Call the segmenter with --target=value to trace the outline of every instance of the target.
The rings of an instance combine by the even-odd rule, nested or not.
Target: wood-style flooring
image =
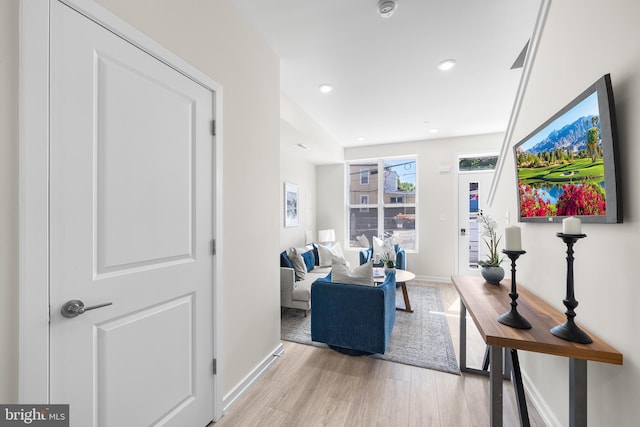
[[[220,421],[209,426],[222,427],[235,426],[333,426],[358,427],[435,426],[448,427],[489,426],[488,378],[471,374],[455,375],[367,357],[350,357],[331,350],[284,341],[285,352],[246,395],[242,397]],[[410,284],[440,287],[444,310],[443,316],[447,317],[456,353],[459,345],[459,299],[453,285],[415,281]],[[472,321],[468,318],[467,365],[481,367],[485,346]],[[510,382],[504,381],[504,426],[518,426],[519,422],[513,389]],[[545,425],[536,410],[528,404],[531,426],[536,427]]]

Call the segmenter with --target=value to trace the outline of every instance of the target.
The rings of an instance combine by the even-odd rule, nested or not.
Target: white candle
[[[581,227],[581,219],[573,217],[569,217],[562,220],[563,230],[563,234],[571,234],[575,235],[582,234]]]
[[[509,226],[505,228],[505,249],[507,250],[518,251],[522,250],[521,241],[521,229],[517,226]]]

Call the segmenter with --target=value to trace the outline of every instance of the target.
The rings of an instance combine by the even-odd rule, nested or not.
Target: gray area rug
[[[415,312],[411,313],[396,311],[396,321],[385,355],[376,354],[369,356],[400,363],[456,374],[460,373],[448,325],[443,308],[439,288],[425,286],[407,285],[410,302]],[[327,347],[324,343],[311,342],[310,325],[310,316],[305,318],[301,310],[283,308],[281,315],[281,336],[282,340],[323,347]],[[396,298],[398,304],[403,305],[403,298],[400,288],[398,288]]]

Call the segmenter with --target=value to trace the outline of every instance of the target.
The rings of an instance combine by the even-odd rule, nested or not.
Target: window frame
[[[407,253],[417,253],[419,250],[418,191],[418,155],[406,155],[408,156],[388,157],[369,159],[355,159],[347,161],[345,166],[346,202],[346,231],[345,235],[346,241],[344,247],[348,250],[361,250],[362,248],[351,246],[351,236],[349,231],[351,226],[351,213],[352,209],[359,209],[360,212],[369,212],[372,208],[377,210],[377,227],[378,233],[385,233],[385,209],[390,208],[413,208],[415,217],[414,240],[414,249],[405,248]],[[402,198],[403,202],[392,202],[391,196],[388,203],[384,202],[386,177],[385,170],[385,162],[394,161],[405,160],[414,162],[416,182],[415,201],[412,203],[406,203],[406,196],[394,196]],[[366,195],[370,202],[364,207],[359,203],[351,204],[351,195],[352,189],[351,170],[352,166],[361,162],[375,163],[377,166],[377,173],[379,177],[384,177],[377,180],[377,200],[373,201]],[[362,171],[367,170],[367,182],[369,182],[372,168],[364,168],[359,171],[360,177],[357,182],[360,186],[369,184],[362,184]],[[359,195],[357,202],[361,202],[363,195]]]

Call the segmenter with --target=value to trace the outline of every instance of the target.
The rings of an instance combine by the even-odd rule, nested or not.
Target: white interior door
[[[50,402],[70,404],[71,425],[112,427],[162,425],[175,426],[205,426],[213,417],[213,300],[213,258],[211,247],[213,232],[213,157],[211,127],[213,112],[213,93],[99,25],[59,2],[53,2],[51,29],[50,230]],[[79,300],[88,306],[113,303],[70,318],[63,316],[60,309],[69,300]]]
[[[482,240],[480,226],[478,222],[478,214],[485,206],[494,171],[484,172],[461,172],[458,176],[458,275],[479,275],[478,261],[482,258],[484,244]]]

